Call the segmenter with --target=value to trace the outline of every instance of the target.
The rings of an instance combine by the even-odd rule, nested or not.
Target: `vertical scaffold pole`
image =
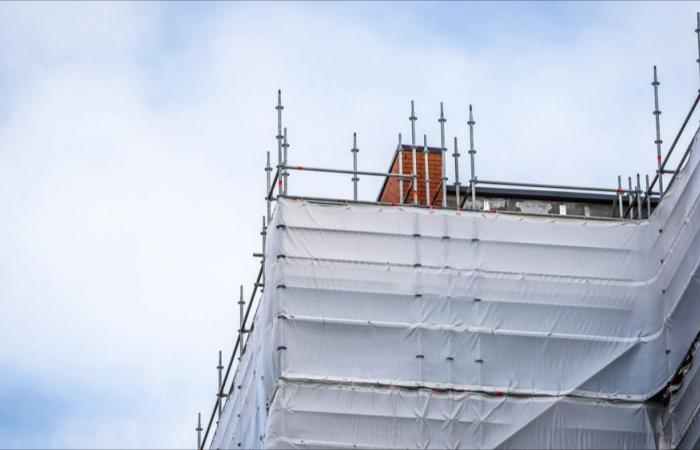
[[[403,152],[402,139],[402,135],[400,132],[398,135],[398,165],[399,175],[404,175],[403,168]],[[404,196],[403,190],[404,184],[404,180],[403,176],[398,178],[399,188],[399,204],[403,204]]]
[[[624,212],[623,191],[621,177],[619,174],[617,178],[618,180],[618,188],[617,193],[618,197],[618,201],[619,217],[624,220]]]
[[[223,396],[222,389],[223,389],[222,382],[222,372],[224,368],[222,362],[222,352],[223,351],[219,350],[218,355],[218,363],[217,367],[218,375],[218,389],[217,393],[218,413],[218,418],[220,419],[222,411]]]
[[[628,191],[629,213],[629,218],[632,219],[634,218],[634,202],[632,193],[633,189],[632,182],[632,176],[628,177]]]
[[[476,187],[475,164],[475,157],[476,151],[474,147],[474,126],[475,122],[473,118],[472,107],[470,103],[469,108],[469,119],[468,123],[469,127],[470,143],[470,149],[469,149],[471,169],[470,187],[471,195],[471,209],[476,209],[476,193],[475,191]]]
[[[266,184],[267,188],[265,196],[266,200],[266,210],[268,222],[271,220],[271,201],[270,197],[271,179],[271,173],[272,169],[270,163],[270,152],[268,151],[266,152],[267,160],[265,169],[266,175]]]
[[[265,216],[262,216],[262,228],[261,232],[262,242],[262,256],[261,260],[262,268],[262,283],[261,292],[264,292],[265,284],[266,286],[265,279],[265,265],[266,259],[265,255],[266,245],[266,233],[267,225],[266,221]]]
[[[354,201],[358,201],[358,182],[359,180],[357,172],[358,169],[357,164],[357,153],[360,151],[357,147],[357,142],[356,133],[353,133],[353,146],[351,150],[353,157],[353,175],[352,179],[353,183],[353,197]]]
[[[427,135],[424,133],[424,148],[423,152],[424,158],[425,187],[426,206],[431,206],[430,189],[429,166],[429,156],[427,139]]]
[[[645,175],[646,185],[646,192],[645,197],[647,209],[647,218],[650,218],[651,214],[651,205],[650,190],[650,186],[649,175],[647,174]]]
[[[637,208],[637,217],[638,219],[642,219],[642,209],[641,190],[641,186],[640,175],[638,172],[636,175],[636,186]]]
[[[287,138],[287,129],[288,128],[284,127],[283,136],[283,166],[284,164],[283,173],[283,191],[284,195],[287,195],[288,189],[288,171],[286,167],[288,164],[288,148],[289,146]]]
[[[655,109],[653,113],[655,117],[656,134],[656,138],[655,142],[657,150],[657,176],[659,183],[659,192],[662,197],[663,195],[663,175],[661,166],[662,162],[662,155],[661,144],[664,142],[661,140],[660,127],[660,116],[661,112],[659,109],[659,104],[658,87],[660,84],[657,77],[657,67],[653,65],[653,80],[652,84],[654,92],[654,99]]]
[[[454,138],[454,152],[453,154],[455,166],[455,188],[456,204],[456,208],[459,209],[460,207],[460,188],[461,186],[459,180],[459,157],[460,155],[458,149],[458,140],[456,136]]]
[[[416,205],[418,204],[418,196],[417,175],[417,169],[416,165],[417,161],[416,152],[415,125],[415,121],[418,119],[415,115],[414,106],[414,102],[415,101],[411,100],[411,115],[409,119],[411,122],[412,141],[411,145],[412,151],[412,184],[413,204]]]
[[[195,429],[197,433],[197,450],[201,449],[202,445],[201,440],[201,434],[203,430],[201,422],[201,412],[199,412],[198,415],[198,420],[196,429]]]
[[[440,124],[441,132],[441,178],[442,200],[442,207],[445,208],[447,207],[447,184],[446,165],[446,161],[447,151],[445,143],[445,124],[446,120],[444,114],[443,104],[441,101],[440,106],[440,117],[438,120]]]
[[[277,113],[277,133],[276,137],[278,145],[278,161],[277,165],[278,177],[278,194],[282,194],[282,190],[283,186],[282,177],[281,166],[283,165],[282,144],[283,135],[282,134],[282,111],[284,107],[281,100],[281,90],[278,90],[278,102],[276,107]]]
[[[696,15],[697,24],[696,27],[695,32],[697,36],[698,46],[698,57],[696,60],[697,64],[698,62],[698,67],[699,73],[700,75],[700,12],[697,12]],[[700,93],[700,88],[698,90]]]
[[[239,360],[240,362],[243,352],[243,340],[245,331],[244,324],[244,307],[245,303],[244,298],[244,289],[242,284],[240,287],[240,294],[238,303],[239,307]]]

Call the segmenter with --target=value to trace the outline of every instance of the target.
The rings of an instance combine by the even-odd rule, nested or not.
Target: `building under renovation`
[[[620,179],[611,187],[560,186],[479,179],[475,172],[475,122],[470,108],[466,152],[445,141],[445,115],[436,118],[442,137],[439,147],[416,139],[415,114],[411,105],[412,136],[399,142],[384,173],[357,170],[357,146],[353,145],[354,168],[346,170],[289,165],[282,101],[278,96],[277,165],[268,164],[267,214],[263,219],[261,269],[248,297],[240,296],[240,327],[232,356],[225,367],[219,355],[219,388],[213,410],[197,428],[199,448],[691,448],[700,446],[700,365],[695,361],[700,325],[700,147],[696,109],[700,95],[695,95],[689,112],[668,146],[659,134],[659,81],[653,72],[658,170],[654,176]],[[295,196],[289,179],[306,170],[350,175],[355,191],[352,199]],[[383,183],[375,199],[357,199],[358,177],[378,177]],[[446,159],[454,160],[454,173],[446,174]]]

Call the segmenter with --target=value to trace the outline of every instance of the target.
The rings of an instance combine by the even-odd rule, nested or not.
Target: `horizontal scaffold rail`
[[[611,188],[595,187],[581,186],[561,185],[520,182],[512,182],[488,180],[476,179],[476,184],[503,186],[526,187],[548,189],[578,191],[604,192],[618,194],[632,193],[635,191],[624,190],[626,189]]]
[[[302,171],[343,174],[358,175],[401,178],[410,179],[414,178],[414,176],[409,174],[403,174],[379,172],[367,171],[358,171],[338,169],[303,166],[298,165],[296,166],[283,166],[282,169]]]

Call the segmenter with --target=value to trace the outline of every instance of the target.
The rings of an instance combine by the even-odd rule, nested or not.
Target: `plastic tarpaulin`
[[[566,397],[499,397],[473,393],[437,393],[430,391],[363,386],[316,384],[283,381],[277,390],[269,420],[269,431],[266,442],[269,448],[509,448],[517,449],[532,448],[647,448],[655,446],[655,430],[659,407],[635,403],[594,402]]]
[[[698,153],[692,150],[689,161],[648,221],[609,221],[395,207],[326,204],[280,198],[267,234],[265,291],[213,443],[212,448],[356,445],[371,447],[527,447],[560,446],[569,448],[677,446],[687,433],[697,429],[697,412],[682,410],[684,392],[695,407],[700,397],[694,375],[684,379],[690,385],[674,398],[677,421],[670,419],[672,407],[660,414],[649,399],[664,388],[678,368],[700,328],[700,233]],[[451,433],[438,433],[440,427],[450,427]],[[348,404],[358,407],[344,414]]]

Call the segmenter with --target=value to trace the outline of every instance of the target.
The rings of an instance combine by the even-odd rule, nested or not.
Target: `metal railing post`
[[[475,191],[476,187],[475,164],[475,157],[476,151],[474,147],[474,126],[475,122],[473,118],[472,106],[470,103],[469,108],[469,122],[468,120],[470,139],[470,148],[468,153],[470,154],[471,174],[470,183],[472,210],[476,210],[476,193]]]
[[[283,194],[287,196],[288,188],[288,171],[286,168],[288,164],[288,148],[289,146],[287,138],[287,129],[288,128],[284,127],[283,136],[283,145],[282,143],[283,151],[283,162],[284,166],[283,173]]]
[[[628,191],[629,213],[629,218],[632,219],[634,218],[634,200],[632,194],[633,189],[632,182],[632,176],[628,177]]]
[[[402,139],[402,135],[400,132],[398,135],[398,163],[399,175],[403,175],[403,152]],[[403,192],[404,182],[404,178],[399,177],[399,204],[403,204],[404,196]]]
[[[617,189],[618,197],[618,203],[619,215],[621,219],[624,219],[624,210],[623,195],[624,189],[623,191],[621,177],[619,174],[617,178],[618,180],[618,191]]]
[[[455,164],[455,186],[456,204],[456,208],[459,209],[460,207],[460,192],[459,171],[459,157],[460,155],[458,151],[458,140],[456,136],[454,138],[454,151],[453,155]]]
[[[244,325],[244,307],[245,303],[244,296],[244,288],[242,284],[240,287],[240,295],[238,303],[239,307],[239,340],[240,344],[239,357],[239,363],[243,353],[243,342],[245,330]]]
[[[417,118],[415,115],[414,106],[414,102],[415,101],[411,100],[411,116],[408,118],[411,122],[411,127],[412,139],[411,143],[412,155],[412,184],[413,204],[416,205],[418,204],[418,195],[417,170],[416,163],[417,165],[416,150],[415,125]]]
[[[359,150],[357,147],[357,142],[356,133],[353,133],[353,146],[351,150],[353,157],[353,171],[354,173],[352,178],[353,184],[353,197],[354,201],[358,201],[358,183],[359,179],[357,175],[357,158]]]
[[[264,292],[265,282],[265,267],[266,259],[265,255],[266,245],[266,233],[267,225],[266,221],[265,216],[262,216],[262,228],[261,232],[262,242],[261,262],[262,266],[262,285],[261,292]]]
[[[271,173],[272,169],[270,163],[270,153],[268,150],[266,153],[267,160],[266,158],[266,165],[265,169],[266,175],[266,184],[267,188],[265,196],[266,200],[266,210],[268,222],[271,220],[271,200],[269,195],[271,187]]]
[[[636,175],[636,186],[637,208],[637,217],[638,219],[642,219],[642,209],[641,192],[641,188],[640,175],[638,172]]]
[[[657,175],[659,183],[659,190],[660,196],[663,196],[663,177],[661,149],[661,144],[664,142],[661,140],[660,129],[660,116],[661,112],[659,109],[658,87],[660,84],[657,77],[657,67],[653,65],[653,80],[652,84],[654,92],[654,100],[655,108],[653,112],[655,117],[656,135],[656,139],[654,142],[657,148]]]
[[[201,412],[199,412],[198,415],[198,421],[196,429],[195,429],[197,433],[197,450],[201,449],[202,445],[201,438],[201,434],[203,430],[201,423]]]
[[[444,116],[443,104],[441,101],[440,106],[440,117],[438,120],[440,124],[441,132],[441,177],[442,201],[442,207],[445,208],[447,207],[447,184],[446,165],[446,161],[447,151],[445,143],[445,124],[446,120]]]
[[[429,156],[427,139],[427,135],[424,133],[424,148],[423,152],[424,156],[424,162],[425,184],[425,190],[426,206],[431,206],[430,188],[429,167]]]
[[[647,206],[647,218],[650,218],[651,214],[651,205],[650,190],[650,186],[649,175],[647,174],[645,175],[646,185],[646,191],[645,198]]]
[[[281,176],[281,166],[283,165],[282,144],[283,135],[282,134],[282,111],[284,107],[281,100],[281,90],[278,90],[278,102],[275,108],[277,111],[277,133],[276,137],[278,146],[278,161],[277,167],[279,180],[278,187],[279,185],[278,194],[282,194],[282,188],[283,188]]]
[[[695,32],[697,36],[698,46],[698,57],[696,61],[698,65],[699,74],[700,76],[700,12],[696,12],[696,27]],[[700,92],[700,87],[698,90],[699,94]]]
[[[626,191],[622,187],[622,178],[619,174],[617,177],[617,204],[620,214],[620,219],[625,219],[625,203],[621,195]]]
[[[218,391],[217,389],[218,418],[220,419],[222,411],[222,406],[224,394],[222,392],[223,387],[222,384],[222,372],[224,368],[222,362],[222,352],[223,351],[219,350],[218,355],[218,365],[216,366],[218,373]]]

